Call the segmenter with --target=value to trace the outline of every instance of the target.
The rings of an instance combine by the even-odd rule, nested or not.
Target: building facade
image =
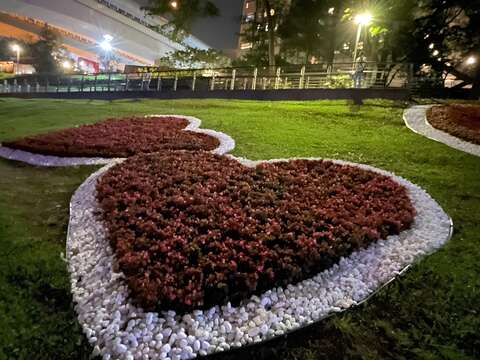
[[[134,0],[0,0],[0,34],[5,37],[17,38],[28,41],[38,39],[42,29],[47,26],[61,38],[63,47],[85,61],[99,62],[99,54],[101,50],[101,44],[105,37],[111,38],[111,49],[122,64],[141,65],[154,65],[156,60],[172,51],[184,49],[184,45],[171,40],[160,32],[157,27],[167,23],[163,17],[146,16]],[[187,36],[183,44],[202,49],[209,49],[208,45],[193,36]]]
[[[255,46],[255,42],[262,41],[266,41],[268,29],[268,17],[265,0],[245,0],[243,5],[242,16],[240,27],[240,35],[237,53],[239,57],[241,57],[246,54]],[[270,14],[274,17],[283,11],[287,11],[291,4],[291,0],[270,0]],[[276,47],[278,51],[280,43],[276,43]],[[277,21],[275,28],[275,31],[279,24]]]

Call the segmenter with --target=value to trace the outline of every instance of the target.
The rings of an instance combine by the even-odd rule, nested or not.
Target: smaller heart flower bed
[[[272,288],[298,282],[330,267],[341,258],[376,241],[409,228],[413,222],[415,212],[406,189],[388,177],[352,166],[340,165],[327,161],[296,160],[288,162],[262,164],[254,168],[249,168],[232,159],[203,152],[167,152],[160,154],[141,155],[131,158],[112,168],[101,177],[97,185],[97,195],[108,230],[110,243],[116,254],[119,266],[125,275],[133,298],[145,309],[169,310],[173,309],[182,311],[208,307],[230,301],[234,303]]]
[[[173,117],[131,117],[120,119],[108,119],[99,123],[61,130],[55,132],[28,137],[14,141],[2,143],[4,146],[12,149],[21,150],[37,154],[50,155],[65,157],[101,157],[106,158],[127,157],[138,154],[155,152],[167,150],[212,150],[218,147],[220,143],[218,139],[212,136],[195,132],[183,131],[190,123],[187,119]]]

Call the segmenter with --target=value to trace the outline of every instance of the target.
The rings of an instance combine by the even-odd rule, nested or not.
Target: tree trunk
[[[328,65],[328,66],[332,66],[334,62],[335,56],[335,52],[337,36],[338,26],[340,20],[340,16],[343,12],[343,7],[340,7],[332,17],[329,34],[328,45],[327,49],[326,59],[325,59]]]
[[[477,69],[475,78],[473,79],[472,88],[472,97],[475,99],[480,99],[480,67]]]

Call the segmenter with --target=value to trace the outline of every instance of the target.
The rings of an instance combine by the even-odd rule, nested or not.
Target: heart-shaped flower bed
[[[2,143],[5,147],[37,154],[67,157],[98,157],[107,158],[128,157],[136,154],[149,153],[168,150],[212,150],[218,147],[220,143],[218,139],[210,135],[188,131],[183,131],[190,123],[187,119],[172,117],[130,117],[122,119],[109,119],[99,123],[61,130],[55,132],[28,137],[14,141]]]
[[[454,136],[474,144],[480,145],[480,106],[476,105],[456,104],[452,104],[447,106],[434,106],[427,110],[427,118],[429,123],[436,128]]]
[[[322,161],[295,160],[276,164],[263,164],[251,169],[232,159],[203,152],[166,152],[161,154],[142,155],[127,159],[104,174],[97,185],[97,195],[109,233],[109,240],[116,254],[120,268],[125,275],[133,297],[145,309],[188,310],[216,305],[230,301],[236,303],[252,294],[300,281],[330,267],[341,258],[376,241],[409,228],[416,214],[405,188],[386,176],[359,168]]]

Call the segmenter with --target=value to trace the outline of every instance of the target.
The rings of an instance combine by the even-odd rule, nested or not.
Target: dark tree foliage
[[[305,64],[312,55],[328,63],[332,63],[334,59],[334,51],[338,48],[340,35],[338,27],[339,27],[343,14],[348,2],[339,0],[293,0],[290,11],[280,28],[279,33],[282,39],[282,44],[285,49],[292,50],[303,53]]]
[[[409,56],[408,60],[418,63],[428,63],[435,71],[451,73],[464,82],[458,86],[472,85],[475,94],[480,94],[480,0],[424,0],[418,4],[419,15],[415,20],[415,30],[413,34],[415,46]],[[470,64],[466,61],[469,56],[475,56],[476,63]]]
[[[30,45],[30,49],[34,66],[37,72],[42,73],[54,73],[59,71],[58,61],[55,57],[60,49],[60,42],[58,36],[52,30],[45,26],[40,35],[41,36],[40,40]]]

